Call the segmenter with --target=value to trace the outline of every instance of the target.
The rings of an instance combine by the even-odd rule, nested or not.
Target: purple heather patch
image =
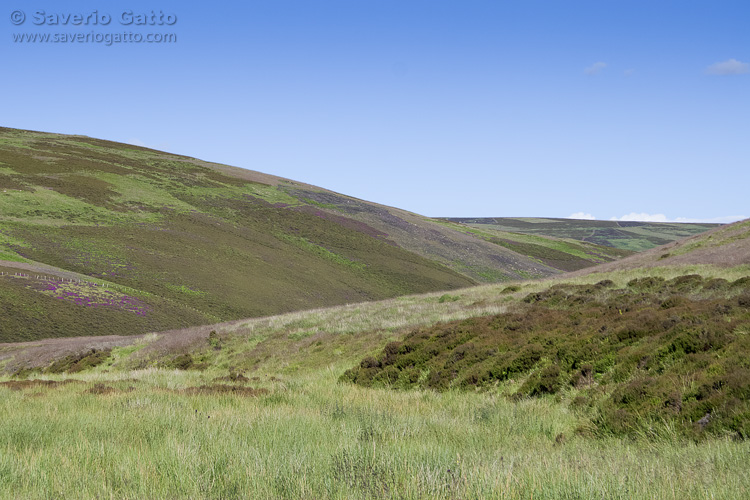
[[[31,282],[29,287],[58,299],[71,301],[78,305],[89,307],[104,308],[130,311],[140,316],[145,316],[152,309],[149,305],[138,298],[130,296],[111,290],[107,290],[93,283],[79,282],[60,282],[49,280]]]

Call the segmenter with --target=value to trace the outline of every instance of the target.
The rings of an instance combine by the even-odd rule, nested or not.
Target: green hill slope
[[[748,367],[750,320],[750,221],[742,221],[617,261],[567,275],[562,282],[523,294],[520,287],[510,288],[520,299],[508,312],[412,329],[402,340],[388,344],[378,355],[364,358],[358,366],[347,371],[341,379],[359,384],[407,388],[459,389],[494,388],[504,384],[516,398],[566,393],[572,406],[590,414],[595,428],[603,432],[636,434],[666,422],[675,432],[695,436],[707,431],[719,435],[728,432],[742,439],[750,438],[750,371]]]
[[[617,269],[570,273],[548,279],[488,285],[239,320],[143,335],[58,338],[0,345],[0,357],[5,479],[0,489],[8,498],[44,496],[84,497],[108,496],[159,498],[387,498],[397,492],[415,498],[745,498],[748,490],[747,457],[750,450],[750,265],[741,264],[748,234],[742,222],[680,243],[651,265]],[[101,293],[132,294],[129,289],[99,283],[95,296],[104,306],[117,297],[136,315],[142,303]],[[51,287],[84,286],[85,278],[67,270]],[[55,271],[40,264],[17,263],[26,273]],[[684,264],[669,263],[672,257],[688,259]],[[5,280],[28,279],[15,275],[0,275]]]
[[[138,147],[89,138],[1,128],[0,133],[0,306],[4,319],[0,324],[0,341],[18,341],[57,336],[92,335],[126,335],[339,304],[376,300],[400,295],[461,288],[475,284],[549,276],[571,268],[522,249],[499,245],[487,238],[409,212],[364,201],[279,177]],[[590,247],[577,250],[577,268],[622,256]]]
[[[625,221],[582,220],[554,218],[514,218],[500,217],[498,218],[448,218],[448,220],[486,231],[491,230],[518,233],[537,236],[546,236],[584,242],[638,252],[701,233],[718,226],[718,224],[684,223],[660,223]]]
[[[538,260],[548,266],[564,271],[573,271],[591,267],[601,263],[613,261],[633,254],[633,251],[581,241],[569,238],[560,238],[552,236],[543,236],[518,232],[502,231],[490,224],[459,223],[452,220],[445,220],[441,222],[452,228],[475,236],[505,248]]]
[[[0,365],[9,373],[76,371],[98,365],[107,370],[124,371],[154,367],[270,374],[296,376],[333,366],[344,381],[364,386],[488,392],[513,399],[552,396],[581,418],[582,432],[608,434],[673,433],[694,438],[729,433],[744,440],[750,431],[750,376],[747,365],[750,324],[750,264],[732,265],[736,254],[750,238],[742,221],[681,242],[677,254],[694,256],[687,265],[660,265],[618,269],[588,273],[570,273],[548,280],[477,286],[446,293],[440,292],[200,326],[141,336],[56,339],[5,345],[0,348]],[[702,252],[710,251],[712,262],[695,265]]]
[[[375,229],[318,216],[277,185],[241,178],[187,158],[93,139],[4,130],[0,136],[0,258],[28,264],[20,276],[13,275],[13,262],[5,262],[0,288],[5,319],[0,326],[0,340],[26,340],[42,336],[90,334],[127,334],[340,303],[379,299],[402,294],[468,286],[476,282],[444,266],[400,247]],[[85,279],[57,285],[65,270]],[[111,284],[106,291],[95,284]],[[127,304],[138,303],[136,310]]]
[[[594,269],[577,271],[582,274],[588,272],[605,272],[609,271],[670,266],[703,265],[709,265],[723,267],[734,267],[744,265],[750,265],[750,220],[745,220],[726,225],[720,226],[703,233],[627,257],[616,263],[612,262],[601,265]]]

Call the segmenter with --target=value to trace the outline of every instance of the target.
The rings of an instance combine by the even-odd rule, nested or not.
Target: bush
[[[361,361],[360,366],[362,368],[379,368],[382,364],[372,356],[368,356]]]
[[[95,367],[105,362],[109,357],[111,353],[111,349],[97,350],[99,349],[90,349],[89,351],[75,355],[71,355],[55,361],[45,370],[48,373],[75,373]]]
[[[454,302],[460,300],[460,296],[452,296],[448,294],[445,294],[440,297],[439,297],[438,301],[439,303],[450,302]]]
[[[563,386],[574,386],[581,394],[579,404],[590,407],[589,415],[599,415],[595,422],[602,431],[629,435],[650,428],[654,421],[665,421],[686,438],[727,433],[743,438],[750,435],[750,337],[744,334],[750,327],[750,292],[727,294],[724,282],[687,275],[667,282],[661,278],[639,278],[620,290],[602,281],[597,285],[558,285],[527,297],[514,312],[439,324],[413,331],[400,342],[387,343],[380,356],[365,358],[340,379],[364,385],[382,384],[400,388],[422,387],[442,391],[454,387],[471,390],[490,387],[509,379],[524,380],[516,395],[533,397],[559,393]],[[699,284],[700,298],[695,300],[682,294],[693,292]],[[697,425],[708,413],[711,418]],[[674,290],[681,287],[690,292]]]
[[[220,338],[215,330],[212,330],[209,334],[208,338],[208,342],[209,346],[213,348],[215,350],[221,350],[222,346],[222,342]]]
[[[169,367],[180,370],[188,370],[194,366],[194,361],[191,355],[186,353],[175,357],[168,363]]]
[[[547,394],[555,394],[562,387],[560,368],[556,365],[549,365],[537,373],[529,377],[519,391],[519,393],[530,396],[535,396]]]

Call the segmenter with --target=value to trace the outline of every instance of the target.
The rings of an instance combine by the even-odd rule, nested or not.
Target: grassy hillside
[[[630,221],[616,221],[582,220],[554,218],[514,218],[500,217],[498,218],[452,218],[444,219],[486,231],[497,231],[573,240],[638,252],[701,233],[718,226],[717,224],[681,223],[657,223]]]
[[[750,326],[750,266],[723,269],[703,266],[621,271],[543,282],[475,287],[448,294],[420,295],[177,330],[147,336],[55,339],[19,344],[6,344],[0,352],[0,364],[7,372],[28,375],[85,369],[93,364],[120,373],[151,368],[199,370],[295,377],[334,365],[344,381],[381,388],[482,391],[514,398],[555,396],[580,417],[581,432],[634,435],[667,422],[671,430],[687,436],[732,433],[743,438],[748,431],[748,378],[744,374],[747,349],[745,334]],[[697,424],[709,412],[710,426]]]
[[[621,271],[562,280],[493,285],[245,320],[148,335],[47,340],[0,346],[0,364],[18,376],[0,376],[1,457],[0,497],[237,498],[500,498],[523,499],[596,498],[741,498],[750,486],[746,468],[750,442],[730,427],[736,422],[725,411],[744,407],[746,399],[737,371],[727,372],[746,349],[738,331],[748,315],[739,301],[750,267],[683,266]],[[545,323],[545,315],[559,319],[549,339],[584,359],[593,345],[606,357],[588,373],[584,362],[575,370],[560,369],[560,387],[553,393],[528,389],[543,386],[542,369],[551,358],[541,358],[536,367],[478,389],[445,391],[385,383],[373,388],[338,380],[350,369],[383,354],[393,342],[409,343],[414,331],[446,332],[458,325],[474,327],[489,322],[522,327],[504,330],[508,338],[521,343],[526,328]],[[632,336],[626,351],[614,349],[620,333],[641,320],[641,314],[677,316],[686,329],[667,342],[662,325],[656,335]],[[676,387],[682,391],[694,391],[695,397],[686,399],[680,412],[698,413],[697,405],[718,404],[706,426],[685,430],[675,423],[676,400],[662,391]],[[599,340],[591,330],[601,319],[592,299],[631,308],[605,315],[613,344],[589,343],[575,351],[576,341]],[[607,410],[617,417],[621,405],[640,424],[622,428],[606,425]],[[712,304],[732,300],[728,326],[714,320]],[[689,296],[655,309],[655,297],[671,298],[679,288]],[[686,333],[715,325],[720,328],[713,337],[697,336],[694,343]],[[574,325],[576,309],[581,303],[593,307]],[[636,383],[615,382],[631,372],[642,374]],[[550,349],[545,332],[536,332],[541,349]],[[539,319],[517,313],[528,308],[542,315]],[[696,303],[695,324],[685,325]],[[672,351],[658,348],[658,344],[680,346]],[[651,359],[639,365],[649,346]],[[697,273],[701,278],[678,278]]]
[[[523,381],[512,395],[528,397],[567,392],[572,406],[590,412],[597,432],[631,433],[649,428],[655,422],[667,421],[682,433],[709,432],[719,434],[730,432],[743,439],[750,436],[750,371],[747,366],[747,354],[750,350],[750,275],[732,282],[722,279],[704,279],[698,275],[683,275],[667,281],[660,278],[635,278],[619,289],[609,280],[590,285],[556,285],[546,291],[528,294],[512,312],[442,324],[410,332],[402,341],[390,342],[378,356],[363,359],[358,367],[347,371],[342,379],[360,384],[405,388],[421,387],[439,390],[489,388],[509,380]]]
[[[713,264],[667,265],[573,274],[543,280],[489,285],[221,323],[145,335],[48,339],[0,346],[1,379],[0,497],[239,498],[503,498],[522,499],[597,498],[743,498],[750,485],[747,469],[750,386],[747,334],[750,328],[750,265],[729,266],[743,227],[742,223],[692,240],[684,255],[712,248]]]
[[[0,323],[0,341],[18,341],[51,336],[131,334],[330,305],[381,299],[405,294],[455,289],[481,282],[547,276],[560,270],[416,215],[271,176],[138,147],[81,137],[0,128],[0,306],[7,320]]]
[[[89,138],[0,128],[0,308],[8,319],[0,324],[0,341],[21,341],[47,337],[85,335],[126,335],[339,304],[376,300],[407,294],[456,289],[479,283],[543,277],[623,257],[624,252],[541,239],[513,244],[486,234],[273,176],[138,147]]]
[[[498,230],[492,224],[478,224],[443,221],[443,224],[456,230],[470,234],[500,246],[535,259],[548,266],[564,271],[573,271],[591,267],[601,263],[613,261],[633,254],[633,251],[627,250],[580,241],[549,236],[543,236]]]
[[[723,267],[732,267],[750,264],[750,219],[718,227],[704,233],[687,238],[628,257],[617,263],[607,263],[597,267],[595,272],[605,272],[613,270],[619,270],[673,266],[696,265],[711,265]],[[578,274],[585,273],[588,271],[582,270]]]
[[[4,204],[0,226],[5,259],[0,265],[0,326],[14,332],[32,328],[62,337],[0,344],[0,498],[401,498],[406,499],[743,498],[750,487],[747,465],[750,425],[750,270],[748,221],[721,227],[666,247],[558,276],[448,289],[446,283],[470,278],[425,256],[429,250],[447,255],[461,247],[436,245],[446,238],[502,250],[500,255],[556,272],[551,264],[578,266],[554,251],[591,261],[617,255],[589,245],[440,223],[354,200],[349,218],[344,197],[255,173],[179,159],[197,169],[192,177],[157,168],[106,179],[115,194],[93,203],[90,190],[60,200],[58,191],[39,186],[66,175],[5,173],[25,202]],[[282,261],[293,271],[300,294],[314,290],[321,304],[343,284],[365,298],[378,292],[392,298],[253,317],[216,322],[268,304],[237,299],[233,293],[266,293],[286,304],[296,296],[283,286],[287,270]],[[142,196],[151,182],[170,187],[150,192],[157,210],[122,208],[124,198]],[[235,180],[211,187],[211,195],[196,195],[186,180],[200,184],[215,173]],[[64,136],[53,148],[45,135],[46,158],[72,146]],[[323,194],[306,204],[290,194],[296,189]],[[409,223],[425,238],[406,250]],[[370,238],[383,243],[383,254],[367,260]],[[412,278],[432,293],[395,296],[413,287]],[[320,282],[321,291],[302,285],[334,275],[338,283]],[[393,235],[374,226],[375,220],[392,220]],[[61,338],[88,328],[101,336]],[[503,246],[524,244],[530,258]],[[257,282],[246,283],[254,258]],[[370,268],[379,268],[378,280],[368,281]],[[123,186],[134,178],[141,184],[129,191]],[[32,160],[44,161],[36,148]]]

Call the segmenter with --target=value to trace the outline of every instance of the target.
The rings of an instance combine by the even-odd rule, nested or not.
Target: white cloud
[[[595,218],[592,214],[588,213],[581,212],[577,212],[568,216],[567,218],[571,219],[588,220],[595,220]]]
[[[602,62],[597,62],[590,66],[584,69],[584,73],[588,75],[595,75],[602,71],[607,65],[606,63]]]
[[[652,222],[668,222],[666,215],[662,214],[657,214],[639,213],[631,212],[630,214],[626,214],[619,218],[613,217],[609,220],[620,221],[629,221]]]
[[[618,218],[619,217],[613,217],[609,220],[618,221],[629,221],[652,222],[667,222],[690,223],[730,223],[747,218],[749,217],[744,215],[730,216],[726,216],[710,218],[693,218],[679,217],[672,219],[668,218],[665,214],[659,214],[637,213],[633,212]]]
[[[741,62],[735,59],[729,59],[729,60],[713,64],[706,69],[706,73],[714,75],[737,75],[750,73],[750,64]]]
[[[625,77],[629,77],[633,75],[635,73],[635,69],[628,69],[623,72],[623,73]]]

